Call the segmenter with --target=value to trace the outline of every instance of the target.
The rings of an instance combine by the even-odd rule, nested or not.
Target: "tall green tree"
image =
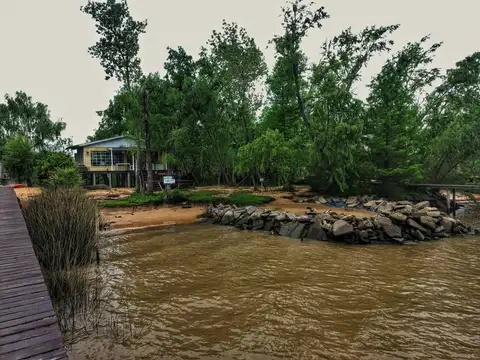
[[[295,91],[301,117],[308,130],[312,128],[305,105],[301,84],[302,78],[305,74],[301,69],[301,44],[303,39],[307,36],[309,31],[316,28],[321,30],[322,26],[322,21],[329,18],[329,16],[324,7],[314,8],[314,3],[307,0],[295,0],[287,2],[287,6],[282,7],[283,20],[282,24],[284,32],[282,35],[274,37],[273,41],[279,54],[287,59],[290,65],[295,86]]]
[[[425,141],[425,175],[428,181],[439,183],[452,181],[457,182],[464,182],[470,177],[479,175],[477,162],[480,155],[480,139],[479,134],[480,126],[480,52],[476,52],[457,62],[455,67],[447,70],[442,82],[429,96],[423,114],[423,120],[424,130],[422,134]]]
[[[125,86],[129,90],[134,82],[140,79],[142,72],[138,55],[139,49],[139,36],[144,33],[147,25],[147,21],[136,21],[132,17],[126,0],[108,0],[106,1],[88,1],[87,5],[81,7],[81,11],[91,16],[95,22],[97,33],[100,37],[96,44],[88,48],[88,50],[92,57],[99,59],[101,64],[105,71],[106,75],[105,79],[115,78]]]
[[[0,104],[0,157],[2,150],[9,138],[14,137],[19,135],[24,136],[30,141],[34,149],[38,151],[54,147],[61,148],[65,145],[68,145],[68,141],[61,136],[66,127],[65,121],[52,121],[48,106],[40,102],[36,102],[23,91],[17,91],[14,96],[5,95],[5,102]]]
[[[421,136],[422,123],[421,118],[422,101],[426,95],[425,91],[439,77],[440,69],[430,67],[435,53],[442,44],[438,43],[428,44],[430,38],[426,36],[417,42],[407,44],[403,49],[388,59],[382,69],[369,86],[368,108],[366,126],[366,143],[376,179],[382,181],[387,195],[396,189],[390,185],[413,182],[422,178],[423,172],[421,150],[423,140]]]
[[[123,84],[127,92],[131,91],[133,84],[141,78],[142,74],[140,63],[140,58],[138,57],[139,47],[139,38],[140,34],[144,33],[147,25],[147,21],[136,21],[132,17],[126,0],[122,0],[118,2],[115,0],[107,0],[106,2],[100,1],[88,1],[87,5],[81,7],[81,11],[91,16],[95,22],[97,33],[100,37],[96,44],[88,48],[88,50],[92,57],[99,59],[101,64],[105,71],[107,80],[113,77]],[[134,124],[131,128],[137,144],[137,163],[135,167],[137,174],[137,191],[142,189],[141,185],[142,181],[140,172],[141,144],[144,130],[142,117],[129,120]]]
[[[353,33],[349,28],[322,45],[322,58],[313,68],[308,96],[312,121],[312,130],[315,135],[314,144],[312,148],[312,168],[316,178],[323,185],[319,190],[336,193],[347,190],[353,183],[359,183],[364,162],[361,158],[363,143],[363,128],[365,117],[365,106],[354,91],[354,86],[361,78],[362,70],[373,56],[390,51],[393,42],[389,37],[394,31],[398,29],[398,25],[376,27],[367,27],[357,33]]]

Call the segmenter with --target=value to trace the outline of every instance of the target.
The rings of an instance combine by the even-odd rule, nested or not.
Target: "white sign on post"
[[[163,179],[163,183],[166,184],[170,185],[171,184],[175,184],[175,178],[172,176],[164,176]]]

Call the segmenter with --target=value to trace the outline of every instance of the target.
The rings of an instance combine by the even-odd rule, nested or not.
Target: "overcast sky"
[[[74,143],[83,142],[98,124],[99,118],[94,111],[105,108],[118,87],[118,82],[104,80],[104,73],[97,59],[90,58],[86,49],[97,41],[93,20],[78,10],[87,1],[79,0],[0,0],[0,95],[11,94],[22,89],[36,101],[47,103],[54,119],[62,118],[67,124],[66,136],[73,137]],[[432,34],[432,40],[445,42],[436,59],[435,66],[446,68],[454,66],[455,62],[469,54],[480,49],[478,16],[480,12],[480,0],[439,1],[429,0],[325,0],[316,4],[324,5],[331,18],[326,21],[323,29],[312,34],[304,44],[304,50],[311,60],[318,59],[321,43],[349,26],[354,30],[359,30],[368,25],[386,25],[398,23],[402,25],[394,37],[397,48],[409,41],[415,41],[427,34]],[[242,25],[255,40],[260,48],[265,49],[270,38],[281,32],[279,14],[283,0],[130,0],[129,4],[133,15],[137,19],[148,19],[147,33],[142,36],[140,42],[140,55],[144,72],[163,71],[163,64],[166,58],[166,47],[182,46],[191,54],[198,54],[199,47],[204,45],[214,28],[219,30],[222,19]],[[371,65],[364,73],[366,83],[378,69],[384,59],[379,58],[372,61]],[[272,67],[273,53],[269,48],[265,52],[267,63]]]

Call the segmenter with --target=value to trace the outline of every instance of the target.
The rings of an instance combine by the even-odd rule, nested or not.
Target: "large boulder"
[[[327,240],[327,234],[323,227],[321,223],[317,218],[309,228],[306,235],[306,238],[314,240],[317,240],[322,241]]]
[[[401,213],[397,212],[393,212],[389,214],[388,213],[389,218],[396,222],[401,223],[405,223],[406,219],[407,221],[407,216]]]
[[[305,234],[306,223],[295,222],[293,227],[290,233],[290,236],[293,238],[303,238]]]
[[[334,222],[332,230],[335,237],[344,237],[353,234],[354,230],[353,225],[344,220],[338,220]]]
[[[408,225],[414,229],[419,231],[423,234],[427,234],[430,232],[414,220],[412,219],[408,219],[407,221],[407,225]]]
[[[435,221],[432,217],[428,216],[422,216],[420,219],[420,224],[427,228],[431,230],[435,230],[436,226],[436,222]]]
[[[427,207],[429,207],[430,204],[429,201],[422,201],[424,202],[417,203],[415,206],[415,208],[417,211],[423,209]]]
[[[386,235],[391,238],[402,238],[402,231],[400,227],[396,225],[389,225],[383,227],[383,230]]]
[[[234,216],[234,212],[230,210],[229,210],[225,212],[222,217],[220,223],[223,225],[231,224],[235,220]]]
[[[287,222],[289,223],[283,223],[280,228],[279,233],[279,235],[284,236],[290,236],[291,233],[296,223],[292,222]]]
[[[440,221],[440,223],[439,225],[443,227],[445,232],[451,235],[454,223],[452,220],[454,220],[447,217],[443,217]]]

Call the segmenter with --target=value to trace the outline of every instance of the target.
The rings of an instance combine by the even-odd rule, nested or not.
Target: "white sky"
[[[104,109],[119,86],[114,80],[105,81],[103,71],[97,59],[90,58],[86,49],[97,41],[93,20],[78,9],[87,2],[82,0],[0,0],[0,95],[11,94],[18,90],[23,90],[35,100],[48,104],[54,119],[61,118],[67,123],[66,136],[72,137],[75,143],[82,142],[97,127],[99,118],[94,111]],[[331,16],[321,31],[313,33],[304,43],[304,50],[311,60],[318,59],[321,44],[350,25],[355,32],[368,25],[386,25],[398,23],[402,25],[394,37],[397,48],[409,41],[415,41],[430,33],[433,41],[443,41],[444,45],[439,51],[434,65],[443,68],[453,67],[456,61],[480,49],[478,38],[480,27],[477,16],[480,12],[480,0],[439,1],[429,0],[325,0],[317,3],[325,6]],[[137,19],[148,19],[147,33],[142,36],[140,42],[140,55],[145,73],[163,70],[167,46],[175,47],[182,45],[191,55],[197,55],[200,47],[205,43],[214,28],[219,29],[223,18],[230,22],[234,21],[244,27],[262,49],[266,47],[269,39],[281,32],[280,8],[284,0],[130,0],[129,4],[133,15]],[[378,71],[384,59],[373,59],[370,67],[364,73],[366,83]],[[264,52],[269,66],[273,64],[273,51],[269,49]]]

